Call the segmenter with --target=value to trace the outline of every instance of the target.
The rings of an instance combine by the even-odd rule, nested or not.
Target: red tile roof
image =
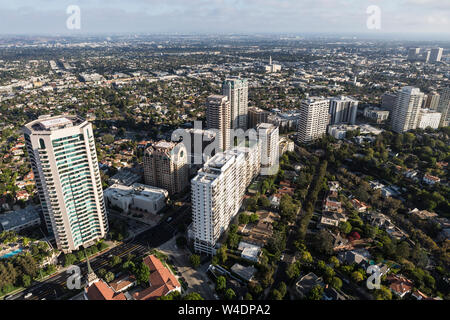
[[[159,259],[157,259],[154,255],[150,255],[145,257],[143,261],[150,269],[150,273],[149,282],[150,286],[146,289],[133,295],[136,300],[153,300],[166,295],[170,292],[177,288],[180,288],[181,286],[175,276],[171,273],[169,269],[164,266]]]
[[[116,294],[113,289],[108,286],[103,280],[99,280],[94,283],[86,289],[86,293],[88,297],[89,300],[126,300],[125,294],[121,293]]]

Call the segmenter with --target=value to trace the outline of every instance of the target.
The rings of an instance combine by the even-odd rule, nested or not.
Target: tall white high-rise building
[[[432,50],[431,48],[430,58],[430,62],[440,62],[443,54],[443,48],[433,48]]]
[[[334,97],[330,99],[330,117],[331,115],[330,123],[331,125],[340,124],[355,124],[356,122],[357,111],[358,105],[358,101],[348,97],[342,96],[338,97]]]
[[[420,89],[409,86],[402,88],[398,93],[396,103],[393,109],[392,114],[392,130],[395,132],[400,133],[411,130],[416,129],[418,123],[421,106],[423,101],[424,93],[421,92]]]
[[[259,160],[260,144],[250,140],[250,147],[237,147],[217,154],[211,158],[191,181],[192,207],[192,223],[190,232],[190,236],[194,242],[194,247],[196,252],[214,255],[218,246],[218,240],[226,230],[232,220],[238,213],[244,197],[246,188],[259,173]]]
[[[273,175],[278,172],[279,150],[279,128],[272,124],[266,123],[262,123],[257,126],[258,139],[261,143],[262,147],[261,152],[261,166],[262,174],[267,175]]]
[[[441,116],[440,127],[445,127],[450,125],[450,87],[449,87],[442,89],[440,96],[439,103],[437,109],[437,111],[441,113],[442,114]]]
[[[240,128],[241,129],[246,130],[248,126],[248,79],[232,78],[227,78],[222,85],[222,94],[227,96],[231,104],[231,128],[236,129]]]
[[[300,108],[300,116],[298,122],[298,134],[297,138],[299,143],[307,143],[315,140],[325,135],[327,130],[327,126],[330,120],[329,109],[330,101],[322,97],[311,97],[302,101]]]
[[[222,151],[226,150],[230,148],[231,139],[230,135],[231,117],[231,106],[227,96],[217,95],[210,95],[207,99],[206,105],[207,103],[206,118],[208,130],[209,129],[215,130],[216,134],[216,142]]]
[[[55,236],[58,249],[68,253],[78,249],[82,246],[86,247],[105,236],[108,230],[108,224],[93,133],[91,124],[79,117],[66,115],[67,116],[44,116],[25,125],[23,130],[29,156],[36,183],[45,221],[48,231]]]

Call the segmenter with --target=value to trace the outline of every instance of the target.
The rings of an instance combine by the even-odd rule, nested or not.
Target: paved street
[[[182,221],[189,218],[189,206],[185,205],[177,209],[170,215],[174,218],[170,223],[162,222],[155,226],[135,236],[102,254],[90,259],[91,265],[94,271],[98,270],[108,264],[110,255],[116,255],[123,258],[130,254],[138,256],[142,256],[152,248],[157,248],[172,238],[176,233],[176,225]],[[8,300],[23,300],[29,293],[33,294],[25,300],[56,300],[62,297],[66,298],[72,294],[66,287],[67,281],[70,274],[65,271],[53,276],[19,293],[8,296]],[[84,279],[87,274],[87,264],[84,262],[78,264],[82,273]]]

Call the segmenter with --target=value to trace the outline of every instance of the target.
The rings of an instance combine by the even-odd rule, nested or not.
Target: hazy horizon
[[[113,0],[28,0],[9,1],[0,0],[0,35],[87,35],[118,34],[228,34],[232,33],[243,34],[306,34],[310,33],[321,34],[325,33],[356,35],[378,38],[383,37],[394,37],[401,35],[405,38],[419,38],[450,39],[450,0],[293,0],[131,0],[127,1]],[[71,4],[80,7],[80,29],[73,30],[67,29],[66,22],[70,15],[66,11]],[[378,6],[380,13],[380,29],[369,29],[366,22],[372,14],[367,12],[368,8],[374,5]]]

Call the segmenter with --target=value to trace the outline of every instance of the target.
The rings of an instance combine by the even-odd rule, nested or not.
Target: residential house
[[[368,205],[363,202],[358,200],[358,199],[355,198],[351,200],[351,202],[353,206],[357,211],[361,213],[366,211],[369,207]]]
[[[431,185],[432,185],[436,183],[440,183],[441,179],[440,178],[429,174],[425,174],[423,178],[423,182],[428,184]]]
[[[413,287],[413,282],[410,280],[401,275],[389,275],[386,280],[390,283],[389,287],[391,291],[399,297],[402,298],[407,294],[410,293]]]
[[[416,208],[414,209],[409,211],[409,214],[413,215],[420,219],[424,220],[428,219],[432,219],[438,217],[438,214],[430,212],[426,210],[420,210]]]

